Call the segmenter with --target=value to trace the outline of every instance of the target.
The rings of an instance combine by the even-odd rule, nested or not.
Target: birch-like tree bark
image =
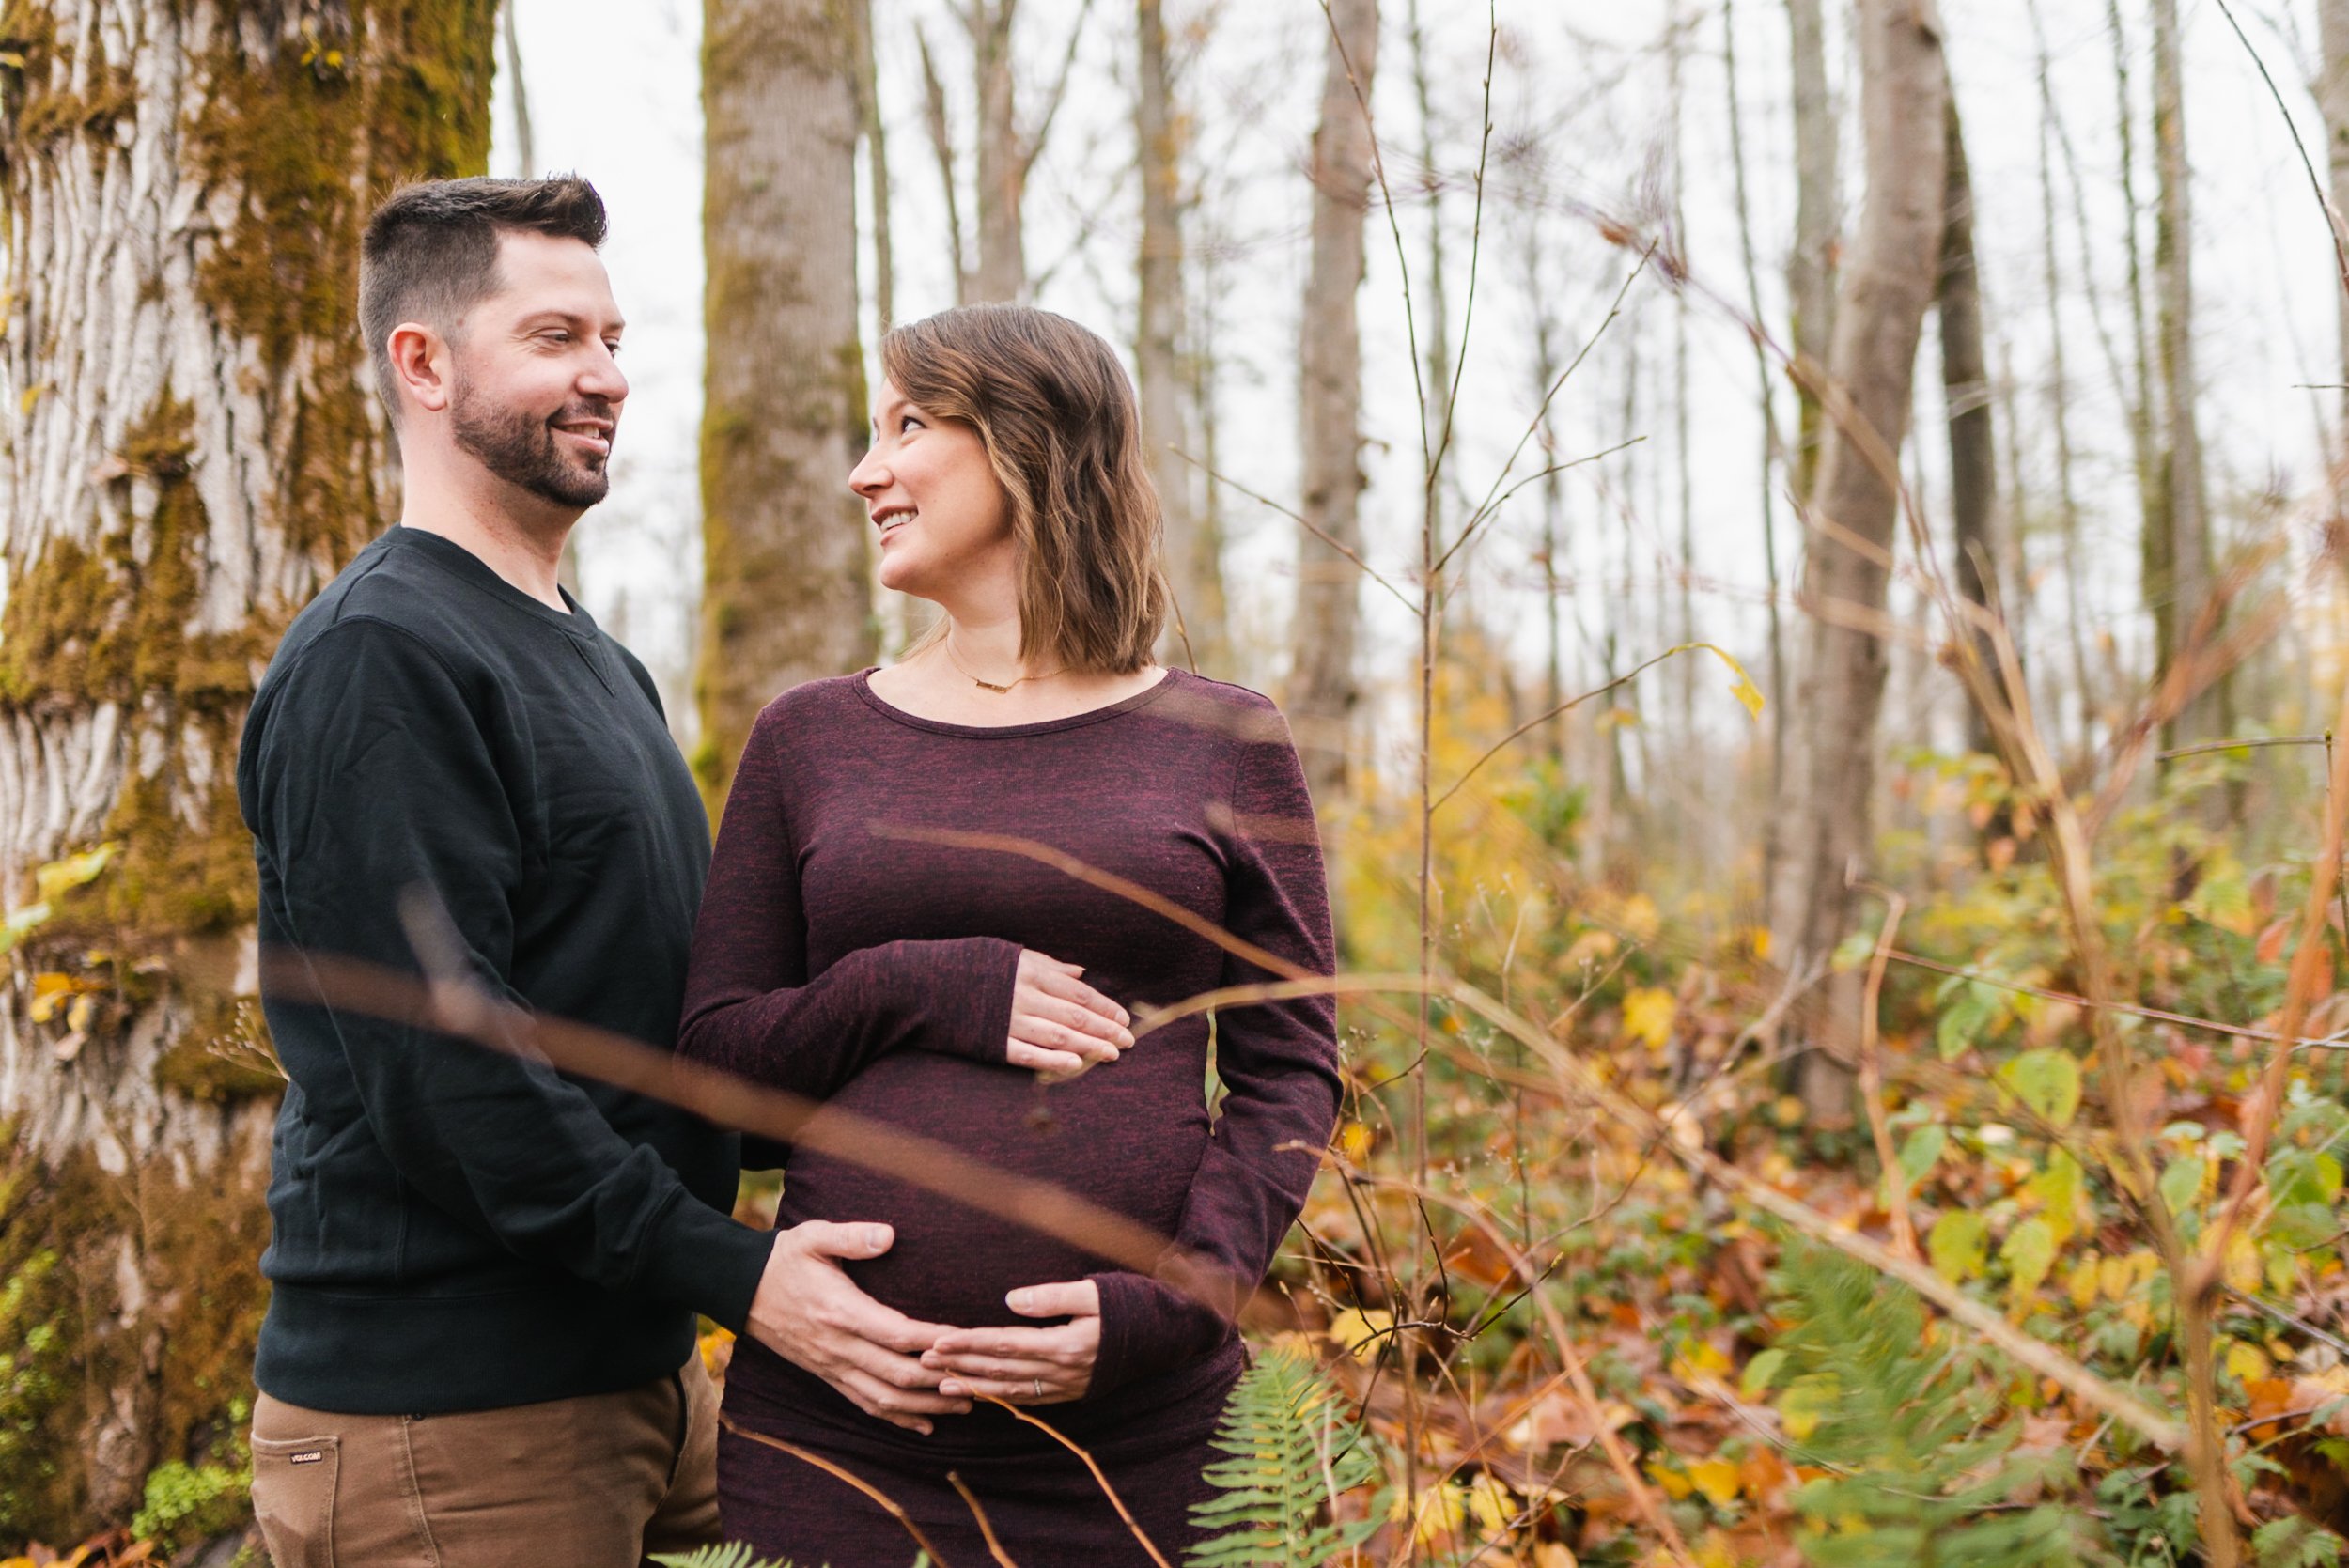
[[[1787,0],[1790,24],[1797,187],[1796,236],[1787,269],[1792,320],[1791,344],[1797,357],[1824,366],[1834,336],[1841,217],[1838,170],[1840,132],[1829,91],[1826,57],[1826,25],[1821,0]],[[1797,380],[1799,416],[1795,480],[1796,494],[1808,495],[1816,472],[1821,429],[1818,398]]]
[[[1220,545],[1195,502],[1194,468],[1182,458],[1184,382],[1180,355],[1184,330],[1184,241],[1181,225],[1182,116],[1175,106],[1161,0],[1137,0],[1138,84],[1135,120],[1142,194],[1142,238],[1138,262],[1139,302],[1135,361],[1143,442],[1162,514],[1165,556],[1180,619],[1168,629],[1166,652],[1219,675],[1229,674]]]
[[[866,397],[857,326],[855,151],[860,128],[855,19],[833,0],[705,0],[704,99],[706,120],[706,400],[701,440],[705,576],[694,689],[702,729],[692,761],[714,816],[721,806],[754,716],[778,692],[807,679],[845,673],[870,661],[876,645],[866,525],[845,480],[863,446]]]
[[[0,1216],[0,1328],[14,1372],[0,1393],[0,1484],[10,1537],[69,1538],[129,1514],[146,1472],[220,1423],[249,1377],[266,1221],[260,1203],[276,1083],[255,1001],[253,854],[234,800],[234,753],[256,680],[292,614],[397,512],[387,432],[354,323],[359,234],[370,200],[405,178],[480,173],[488,157],[494,0],[466,0],[425,10],[366,0],[228,5],[220,0],[53,0],[11,8],[0,138],[8,282],[0,368],[0,893],[18,916],[0,993],[0,1121],[15,1140]],[[113,852],[83,885],[39,869],[103,846]]]
[[[1361,347],[1357,298],[1364,272],[1364,229],[1373,174],[1371,103],[1379,39],[1378,0],[1331,0],[1319,117],[1312,147],[1313,217],[1300,334],[1299,427],[1302,440],[1300,515],[1308,525],[1299,542],[1299,590],[1288,706],[1313,798],[1326,809],[1346,793],[1352,722],[1361,694],[1356,665],[1361,573],[1346,552],[1361,551],[1359,500],[1366,482],[1361,464]]]
[[[1946,79],[1937,13],[1924,0],[1860,0],[1857,9],[1867,189],[1837,308],[1818,476],[1812,494],[1801,598],[1810,617],[1793,708],[1781,857],[1773,902],[1771,952],[1797,973],[1824,961],[1847,932],[1853,897],[1850,881],[1870,855],[1876,729],[1886,677],[1887,591],[1898,507],[1897,457],[1909,426],[1917,347],[1935,287],[1943,227]],[[1857,976],[1831,978],[1796,1016],[1810,1046],[1798,1079],[1813,1122],[1837,1126],[1849,1120],[1852,1068],[1836,1041],[1848,1036],[1858,1003]]]
[[[1963,597],[1980,607],[1999,604],[1999,565],[2002,553],[1997,531],[1997,464],[1974,238],[1974,200],[1954,94],[1947,98],[1944,219],[1936,300],[1940,337],[1944,403],[1950,464],[1956,585]],[[1988,754],[1995,749],[1986,716],[1970,701],[1967,708],[1968,750]],[[1974,639],[1986,666],[1997,667],[1986,632]]]

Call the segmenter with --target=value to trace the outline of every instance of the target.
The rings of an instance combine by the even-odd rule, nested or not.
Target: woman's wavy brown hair
[[[1143,460],[1135,392],[1114,352],[1100,336],[1064,317],[1024,305],[986,303],[950,309],[894,329],[879,345],[881,372],[902,396],[933,418],[957,420],[976,428],[995,475],[1008,496],[1018,551],[1021,657],[1052,656],[1066,669],[1090,673],[1130,673],[1149,663],[1169,599],[1161,570],[1161,509]]]

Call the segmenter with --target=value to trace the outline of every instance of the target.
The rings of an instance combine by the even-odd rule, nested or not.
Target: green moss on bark
[[[225,41],[209,59],[210,89],[188,127],[194,163],[208,182],[241,193],[238,225],[207,253],[198,281],[201,297],[226,326],[257,343],[272,374],[282,373],[305,345],[348,345],[350,376],[317,373],[290,409],[292,474],[280,522],[296,552],[322,547],[339,563],[380,531],[385,521],[374,484],[376,427],[368,409],[356,309],[359,237],[367,208],[400,182],[479,173],[488,160],[494,6],[488,0],[426,6],[352,4],[345,24],[260,60]],[[360,39],[386,46],[381,60],[358,57]]]
[[[249,1395],[251,1346],[266,1302],[252,1270],[268,1228],[258,1182],[236,1176],[209,1187],[184,1187],[163,1175],[108,1176],[85,1154],[37,1172],[21,1155],[0,1182],[0,1540],[74,1539],[92,1522],[88,1477],[82,1462],[87,1435],[84,1389],[132,1389],[153,1448],[149,1463],[200,1458],[219,1444],[225,1411]],[[142,1311],[122,1299],[125,1245],[146,1302]]]

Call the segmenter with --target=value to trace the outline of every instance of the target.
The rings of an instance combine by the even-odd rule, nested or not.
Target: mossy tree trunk
[[[45,920],[26,913],[0,986],[0,1116],[12,1142],[0,1206],[0,1538],[65,1535],[132,1509],[148,1469],[219,1440],[248,1385],[265,1223],[259,1204],[274,1089],[254,1007],[253,870],[233,792],[234,748],[254,684],[289,615],[395,513],[386,436],[353,324],[358,231],[372,197],[404,177],[478,172],[487,157],[492,0],[412,8],[367,0],[226,4],[218,0],[14,0],[1,17],[0,141],[6,210],[7,322],[0,356],[0,894],[18,911],[50,892]],[[101,873],[68,893],[39,868],[102,843],[119,846]]]
[[[854,156],[859,126],[855,14],[843,0],[706,0],[703,70],[706,126],[706,402],[701,442],[705,576],[695,690],[701,727],[694,763],[713,815],[720,809],[750,726],[764,705],[787,687],[870,663],[877,644],[870,583],[868,524],[846,480],[863,444],[866,396],[857,324]]]

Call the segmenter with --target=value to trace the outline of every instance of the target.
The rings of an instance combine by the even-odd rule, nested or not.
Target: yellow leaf
[[[2257,1348],[2240,1342],[2232,1342],[2227,1347],[2223,1363],[2226,1371],[2240,1380],[2247,1382],[2267,1376],[2269,1370],[2268,1358]]]
[[[1532,1555],[1533,1568],[1580,1568],[1572,1551],[1562,1543],[1544,1542],[1534,1545]],[[8,1568],[1,1564],[0,1568]]]
[[[1623,1003],[1623,1017],[1626,1032],[1654,1049],[1661,1049],[1670,1037],[1676,1014],[1676,1001],[1670,991],[1657,987],[1637,987],[1626,992]]]
[[[1736,1465],[1717,1455],[1697,1462],[1688,1467],[1688,1480],[1718,1508],[1725,1508],[1736,1499],[1739,1489],[1739,1472]]]
[[[1336,1312],[1325,1331],[1326,1335],[1359,1359],[1373,1359],[1386,1344],[1393,1326],[1392,1313],[1382,1311],[1347,1308]]]
[[[27,388],[21,397],[21,412],[30,413],[44,389],[41,384],[37,383]]]
[[[1672,1360],[1672,1369],[1674,1375],[1683,1381],[1691,1383],[1706,1378],[1725,1378],[1732,1369],[1728,1356],[1709,1341],[1699,1340],[1689,1343]]]
[[[2230,1235],[2223,1259],[2223,1278],[2229,1286],[2246,1296],[2258,1292],[2262,1272],[2259,1246],[2248,1233],[2238,1229]]]
[[[1456,1482],[1446,1482],[1422,1494],[1412,1533],[1421,1544],[1456,1533],[1465,1514],[1467,1501],[1466,1489]]]
[[[119,851],[119,844],[108,842],[84,852],[65,857],[36,868],[35,877],[39,897],[45,902],[54,902],[68,892],[87,884],[102,872]]]
[[[1696,649],[1703,649],[1713,653],[1726,664],[1735,676],[1731,692],[1746,708],[1751,718],[1758,719],[1765,706],[1764,695],[1737,659],[1718,645],[1710,643],[1698,642],[1679,645],[1669,652],[1675,653]]]
[[[1753,956],[1758,960],[1766,962],[1770,956],[1771,938],[1768,927],[1757,925],[1750,930],[1750,940]]]
[[[1349,1163],[1360,1165],[1369,1152],[1373,1136],[1370,1128],[1361,1122],[1349,1120],[1342,1129],[1339,1141],[1342,1154]]]
[[[2083,1312],[2094,1303],[2098,1290],[2099,1279],[2099,1265],[2097,1258],[2090,1257],[2076,1265],[2067,1279],[2066,1293],[2073,1305]]]
[[[1470,1484],[1466,1498],[1468,1513],[1486,1537],[1496,1537],[1505,1531],[1520,1511],[1501,1482],[1487,1472],[1479,1475]]]
[[[1669,1467],[1651,1461],[1649,1467],[1652,1477],[1672,1500],[1682,1500],[1693,1495],[1694,1487],[1690,1478],[1676,1466]]]

